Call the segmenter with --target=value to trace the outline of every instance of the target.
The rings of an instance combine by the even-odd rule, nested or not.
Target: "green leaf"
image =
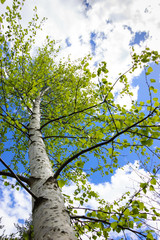
[[[145,213],[141,213],[140,216],[141,218],[146,219],[147,219],[147,214]]]
[[[134,222],[133,221],[129,221],[129,226],[132,230],[134,227]]]
[[[8,186],[9,184],[10,183],[5,181],[4,184],[4,186]]]
[[[62,179],[60,180],[58,180],[58,184],[61,189],[66,183],[66,181]]]
[[[140,105],[143,106],[144,104],[144,102],[140,101]]]
[[[149,89],[155,93],[157,93],[158,89],[156,89],[152,86],[150,86]]]
[[[154,103],[154,106],[157,107],[160,105],[160,103],[158,101]]]
[[[153,171],[154,175],[156,173],[156,169],[154,167]],[[152,182],[152,184],[153,184],[153,183]]]
[[[108,81],[104,78],[102,78],[103,85],[104,84],[108,83],[106,82]]]
[[[97,238],[97,236],[96,235],[92,235],[92,239],[96,240]]]
[[[116,222],[112,222],[111,225],[111,227],[113,230],[117,228],[118,223]]]
[[[80,168],[82,168],[84,166],[84,162],[80,161],[76,161],[78,162],[75,162],[75,166],[76,166]]]
[[[153,89],[153,92],[156,93],[158,92],[158,89]]]
[[[97,73],[98,76],[100,76],[102,70],[100,69],[102,68],[98,68]]]
[[[7,0],[0,0],[2,4]]]
[[[147,187],[147,183],[140,183],[140,187],[142,188],[146,188]]]
[[[150,233],[148,233],[147,236],[147,240],[154,240],[154,238],[152,234]]]
[[[136,215],[139,214],[139,209],[138,208],[134,208],[132,211],[132,215]]]
[[[2,177],[3,179],[7,179],[7,176],[3,176],[2,174]]]
[[[153,143],[153,139],[149,138],[151,139],[145,140],[141,140],[141,143],[145,146],[151,146]]]
[[[144,208],[144,203],[139,201],[138,202],[140,211],[141,210],[145,209]]]
[[[147,71],[149,73],[153,72],[153,68],[151,67],[149,67]]]
[[[107,95],[107,99],[113,99],[113,95],[110,91]]]
[[[154,185],[150,185],[149,190],[151,191],[155,191],[154,187],[152,186]]]
[[[124,213],[125,216],[129,216],[130,214],[129,208],[128,210],[127,208],[124,212]]]
[[[150,79],[150,83],[151,81],[152,83],[157,81],[154,79]]]
[[[122,127],[122,121],[116,121],[116,126],[118,129]]]
[[[97,75],[94,73],[92,73],[92,78],[95,78]]]
[[[155,178],[152,178],[150,183],[153,185],[156,185],[157,182]]]
[[[112,215],[112,219],[117,220],[118,222],[118,217],[116,215]]]

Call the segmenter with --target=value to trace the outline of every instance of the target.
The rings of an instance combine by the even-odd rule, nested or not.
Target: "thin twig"
[[[93,108],[98,106],[99,105],[103,104],[104,102],[105,101],[101,102],[98,104],[96,104],[87,108],[74,112],[70,113],[71,114],[66,115],[53,119],[50,120],[41,126],[40,130],[42,130],[42,128],[43,128],[47,125],[55,121],[57,121],[67,117],[71,116],[75,114],[81,113],[85,111]]]
[[[13,173],[14,178],[16,178],[16,179],[23,188],[36,200],[38,200],[38,196],[37,198],[36,196],[32,191],[28,189],[25,185],[20,179],[12,170],[2,159],[0,156],[0,160],[5,167],[9,170],[12,175]]]

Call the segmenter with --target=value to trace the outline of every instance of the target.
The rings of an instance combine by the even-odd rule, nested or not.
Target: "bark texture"
[[[70,218],[65,208],[63,198],[60,190],[55,179],[53,177],[53,173],[49,159],[46,152],[45,147],[40,130],[40,97],[37,97],[34,104],[32,117],[30,122],[29,129],[30,142],[29,143],[29,157],[30,161],[31,181],[31,191],[39,198],[35,202],[33,199],[33,211],[32,209],[34,232],[35,240],[76,240],[76,238],[73,229],[70,224]]]

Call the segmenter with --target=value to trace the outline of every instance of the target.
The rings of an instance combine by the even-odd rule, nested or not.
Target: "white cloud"
[[[76,50],[78,58],[84,46],[79,44],[79,38],[81,35],[83,40],[86,44],[88,50],[86,54],[90,51],[90,32],[103,33],[109,40],[101,40],[102,48],[97,47],[97,53],[105,54],[106,57],[109,50],[113,54],[108,56],[106,60],[110,60],[110,58],[116,59],[118,63],[128,62],[129,52],[129,43],[133,36],[134,32],[144,31],[149,32],[151,38],[149,40],[148,44],[151,45],[155,39],[159,39],[159,27],[160,29],[159,12],[160,6],[158,1],[147,0],[133,1],[121,1],[117,0],[111,1],[102,0],[96,1],[88,1],[91,7],[88,11],[85,10],[85,6],[81,0],[70,0],[64,3],[64,0],[54,0],[56,1],[49,0],[43,1],[33,0],[32,2],[26,1],[23,13],[24,17],[23,21],[25,24],[32,15],[32,9],[36,4],[38,7],[38,12],[41,18],[45,16],[48,18],[40,38],[37,40],[42,42],[46,34],[47,34],[53,37],[57,40],[61,40],[64,42],[65,38],[69,38],[72,44],[70,48],[70,53],[74,55],[74,50]],[[133,33],[123,28],[124,24],[132,29]],[[157,43],[154,47],[160,49],[159,44]],[[104,46],[103,42],[108,45],[108,49]],[[76,49],[73,46],[79,46],[80,48]],[[110,23],[106,24],[109,19]],[[95,42],[98,44],[98,40]],[[121,62],[118,60],[124,60]]]
[[[18,223],[18,219],[28,219],[31,213],[31,200],[30,196],[25,192],[27,191],[20,189],[18,192],[16,189],[12,189],[11,186],[4,187],[6,186],[1,185],[0,192],[0,207],[1,205],[0,212],[0,217],[2,217],[1,225],[4,225],[4,227],[5,228],[1,230],[0,229],[0,234],[4,233],[3,232],[3,230],[5,229],[5,234],[16,233],[17,231],[14,225],[14,224]],[[13,180],[8,182],[10,182],[10,184],[15,184],[15,181]]]

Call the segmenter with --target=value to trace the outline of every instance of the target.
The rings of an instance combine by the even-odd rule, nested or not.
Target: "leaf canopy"
[[[138,65],[142,66],[153,62],[157,64],[160,56],[157,51],[145,49],[140,56],[133,52],[133,66],[125,74],[121,74],[113,84],[108,79],[108,71],[106,62],[102,62],[96,71],[92,72],[89,64],[90,56],[78,60],[73,63],[68,57],[67,63],[56,58],[60,50],[55,41],[47,37],[44,45],[40,48],[35,48],[36,31],[40,28],[43,21],[39,23],[36,7],[33,17],[27,28],[22,28],[20,11],[24,3],[13,0],[13,8],[7,7],[5,13],[0,17],[0,21],[7,25],[7,30],[3,30],[0,36],[0,135],[1,142],[0,149],[0,155],[11,151],[9,164],[15,172],[30,176],[29,165],[27,153],[28,149],[28,127],[32,114],[33,105],[36,97],[42,92],[41,107],[41,131],[53,168],[53,172],[58,179],[58,183],[61,188],[72,181],[76,187],[73,198],[68,195],[64,195],[78,236],[92,232],[92,240],[102,236],[107,239],[112,231],[118,234],[129,230],[144,239],[153,239],[152,228],[142,228],[142,222],[146,222],[151,214],[153,222],[160,214],[153,206],[149,211],[141,196],[150,192],[156,192],[158,166],[154,167],[151,177],[146,181],[142,181],[139,185],[139,190],[132,196],[129,191],[120,199],[111,204],[104,200],[100,199],[97,193],[93,191],[87,178],[98,171],[103,175],[113,174],[115,169],[119,168],[119,157],[127,149],[144,157],[143,164],[147,165],[152,156],[159,159],[160,147],[155,147],[154,143],[160,139],[159,122],[159,110],[158,91],[154,86],[155,79],[150,79],[152,86],[148,85],[148,101],[133,102],[130,110],[119,104],[113,90],[115,85],[119,82],[123,85],[120,95],[132,97],[129,80],[126,74],[134,72]],[[98,202],[98,209],[89,209],[87,204],[91,198]],[[73,203],[78,202],[85,214],[78,217],[76,208]],[[147,65],[146,77],[152,73],[153,68]],[[87,172],[85,166],[90,167]],[[151,97],[154,92],[154,98]]]

